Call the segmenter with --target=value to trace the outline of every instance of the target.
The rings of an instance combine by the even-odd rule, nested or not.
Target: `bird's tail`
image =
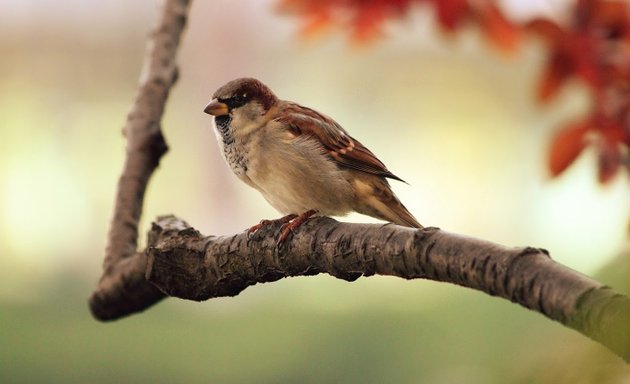
[[[359,194],[364,195],[356,200],[360,201],[355,209],[357,212],[388,221],[403,226],[415,228],[424,228],[399,200],[391,189],[386,180],[381,179],[376,183],[371,183],[369,190],[359,187],[354,190]],[[358,182],[361,186],[368,185],[360,181]]]
[[[407,209],[399,200],[397,206],[393,207],[388,207],[391,212],[389,212],[389,216],[392,218],[388,221],[404,226],[415,228],[424,228],[411,213]]]

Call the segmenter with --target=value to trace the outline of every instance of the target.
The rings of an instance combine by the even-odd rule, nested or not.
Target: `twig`
[[[400,276],[407,279],[422,278],[453,283],[508,299],[576,330],[606,346],[626,360],[630,362],[630,299],[595,281],[552,261],[546,251],[533,248],[511,248],[430,228],[414,230],[393,225],[342,224],[327,218],[313,219],[298,229],[282,250],[276,247],[277,226],[261,230],[252,240],[242,233],[229,237],[205,237],[184,222],[172,216],[160,218],[150,231],[147,251],[137,252],[138,225],[145,191],[150,177],[167,148],[159,126],[167,96],[177,77],[175,56],[191,0],[166,0],[161,19],[150,38],[137,96],[124,128],[127,139],[127,156],[120,180],[104,263],[104,273],[90,300],[90,307],[95,317],[101,320],[111,320],[144,310],[168,295],[195,300],[236,295],[248,286],[258,283],[275,281],[288,276],[303,276],[324,273],[349,281],[376,274]]]
[[[190,0],[166,0],[159,22],[149,37],[137,95],[128,116],[123,132],[127,139],[126,159],[118,185],[114,211],[109,232],[103,268],[103,275],[89,301],[91,311],[96,318],[104,320],[119,316],[120,312],[129,313],[141,310],[162,299],[164,295],[144,279],[143,267],[145,263],[144,253],[136,254],[138,231],[138,223],[141,215],[145,191],[151,175],[158,165],[161,157],[168,149],[161,132],[160,123],[169,90],[177,80],[176,52],[186,21]]]

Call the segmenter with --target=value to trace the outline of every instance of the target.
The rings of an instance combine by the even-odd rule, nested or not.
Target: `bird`
[[[259,80],[245,77],[233,80],[218,88],[204,109],[205,114],[213,115],[216,135],[224,159],[238,178],[261,193],[267,202],[284,216],[276,220],[264,220],[249,229],[250,234],[266,225],[278,221],[283,222],[277,243],[282,243],[298,227],[314,215],[331,216],[342,216],[353,211],[406,227],[424,228],[400,201],[391,189],[388,179],[404,181],[393,173],[368,149],[331,118],[315,110],[297,103],[279,99],[271,89]]]

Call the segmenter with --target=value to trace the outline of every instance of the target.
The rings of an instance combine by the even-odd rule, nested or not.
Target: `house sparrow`
[[[253,78],[240,78],[229,82],[216,91],[211,102],[205,107],[204,112],[214,116],[217,138],[225,159],[235,174],[247,184],[258,190],[273,207],[286,216],[281,219],[284,223],[278,242],[284,241],[290,232],[314,214],[338,216],[354,211],[404,226],[418,228],[423,227],[395,196],[388,183],[387,178],[403,181],[389,171],[373,153],[351,136],[337,123],[329,117],[316,111],[293,102],[281,100],[263,83]],[[270,221],[264,221],[249,230],[254,231]]]

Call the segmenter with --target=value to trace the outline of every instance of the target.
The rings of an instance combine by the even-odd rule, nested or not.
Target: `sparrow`
[[[278,220],[284,223],[278,241],[283,242],[292,231],[313,215],[342,216],[353,211],[407,227],[418,228],[423,227],[399,200],[391,189],[387,179],[404,181],[389,171],[383,163],[368,149],[331,118],[312,109],[290,101],[281,100],[262,82],[253,78],[240,78],[231,81],[219,88],[203,111],[214,116],[215,132],[225,160],[237,177],[260,192],[270,205],[285,216]],[[259,224],[249,229],[251,233],[273,221],[264,220]]]

